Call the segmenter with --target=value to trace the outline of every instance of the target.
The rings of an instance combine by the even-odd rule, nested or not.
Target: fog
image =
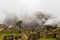
[[[53,22],[53,24],[55,19],[56,23],[58,23],[60,19],[60,10],[59,12],[60,8],[60,0],[0,0],[0,23],[6,23],[6,21],[4,20],[11,19],[11,22],[13,21],[13,23],[17,21],[16,20],[14,21],[15,18],[19,20],[23,20],[23,22],[26,18],[26,20],[30,19],[35,20],[34,15],[35,17],[35,12],[39,11],[45,13],[45,14],[49,14],[53,15],[53,18],[51,19],[47,19],[49,20],[53,20]],[[46,21],[46,23],[48,23],[52,22],[52,21],[48,21],[50,22]],[[27,20],[27,22],[28,22],[28,21]],[[32,22],[32,21],[31,20],[31,22]],[[11,24],[11,23],[10,23],[10,24]]]

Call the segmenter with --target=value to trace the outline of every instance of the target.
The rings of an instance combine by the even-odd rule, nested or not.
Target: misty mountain
[[[34,12],[34,14],[30,16],[26,15],[28,16],[21,21],[23,21],[22,26],[24,28],[29,28],[27,27],[31,28],[36,29],[34,28],[38,29],[42,28],[44,24],[44,22],[45,24],[47,20],[53,17],[50,16],[52,15],[47,15],[42,12],[38,11],[39,12]]]
[[[16,23],[18,19],[17,15],[15,14],[8,14],[10,15],[6,15],[6,17],[4,21],[3,22],[4,24],[9,25],[16,25]]]
[[[30,15],[25,14],[27,15],[23,14],[23,16],[20,16],[20,19],[15,13],[5,14],[3,13],[5,12],[1,13],[1,16],[0,17],[2,17],[0,20],[0,23],[8,25],[16,25],[16,22],[19,20],[23,21],[22,26],[24,28],[30,27],[33,28],[39,28],[43,27],[43,25],[53,24],[54,25],[60,23],[58,22],[60,21],[56,20],[57,19],[53,17],[53,15],[48,14],[38,11],[34,12],[34,14]],[[3,16],[4,16],[5,17],[3,17]],[[54,24],[54,23],[55,23],[56,24]]]

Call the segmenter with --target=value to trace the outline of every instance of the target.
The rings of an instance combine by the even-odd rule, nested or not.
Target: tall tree
[[[21,29],[21,26],[23,22],[21,21],[19,21],[15,24]]]

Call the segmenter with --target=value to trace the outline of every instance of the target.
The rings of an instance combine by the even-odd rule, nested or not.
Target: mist
[[[28,25],[26,24],[34,26],[33,25],[35,25],[34,22],[40,24],[41,24],[40,21],[44,20],[45,22],[45,24],[43,25],[50,24],[54,24],[55,21],[58,25],[59,21],[60,23],[59,19],[60,21],[60,10],[59,12],[60,8],[60,4],[59,6],[60,2],[60,0],[52,0],[54,1],[50,0],[49,1],[47,0],[0,0],[0,23],[3,24],[3,23],[6,24],[13,24],[14,25],[18,20],[22,20],[24,23],[24,24]],[[46,22],[44,18],[42,19],[38,18],[40,19],[36,18],[37,15],[36,12],[40,12],[39,16],[40,15],[41,17],[41,14],[48,15],[52,16],[51,15],[53,16],[50,18],[49,17],[47,21]],[[17,19],[17,20],[16,21],[16,19]],[[52,23],[52,21],[53,21],[53,22]],[[33,24],[32,23],[33,21]]]

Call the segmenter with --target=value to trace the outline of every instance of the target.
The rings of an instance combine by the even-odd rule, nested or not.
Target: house
[[[0,32],[5,31],[3,30],[7,30],[8,26],[7,26],[4,24],[0,24]]]

